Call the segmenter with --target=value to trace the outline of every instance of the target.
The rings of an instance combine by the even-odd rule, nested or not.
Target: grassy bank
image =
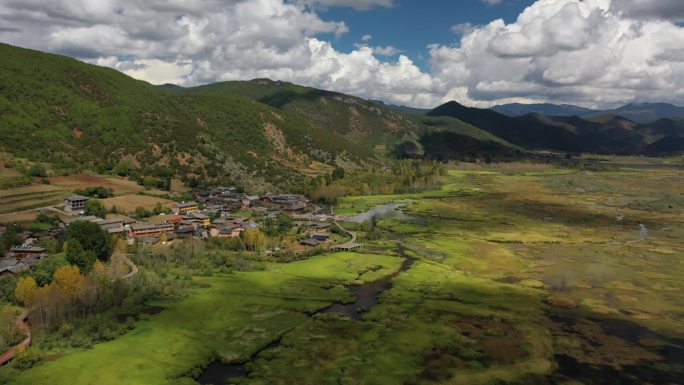
[[[400,261],[398,257],[340,253],[285,265],[272,264],[266,271],[240,273],[195,279],[205,287],[194,289],[184,300],[167,305],[167,310],[138,323],[133,331],[113,341],[96,345],[92,350],[73,352],[55,361],[43,364],[16,377],[9,383],[34,385],[79,384],[189,384],[194,382],[186,374],[197,371],[199,367],[217,358],[229,361],[244,359],[289,329],[306,321],[309,313],[327,306],[334,301],[347,299],[348,293],[341,284],[361,280],[373,280],[397,270]]]

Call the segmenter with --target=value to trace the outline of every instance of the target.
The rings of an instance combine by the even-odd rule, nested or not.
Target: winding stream
[[[414,264],[415,260],[411,258],[405,258],[399,270],[395,273],[385,277],[377,281],[366,283],[362,285],[352,285],[346,286],[350,294],[356,298],[355,302],[346,304],[338,303],[334,304],[329,307],[322,310],[318,313],[339,313],[349,317],[355,320],[360,320],[364,314],[368,312],[372,307],[378,304],[378,297],[385,291],[389,289],[393,286],[392,282],[395,277],[409,269]]]
[[[416,260],[405,257],[403,246],[398,243],[397,250],[400,257],[405,258],[398,271],[375,282],[369,282],[362,285],[347,285],[346,288],[355,299],[352,303],[336,303],[313,314],[330,313],[339,313],[356,320],[361,320],[362,316],[379,302],[378,298],[382,293],[391,288],[393,279],[410,268]],[[210,363],[197,380],[202,385],[223,385],[228,383],[231,379],[243,377],[248,375],[247,364],[256,360],[260,354],[267,350],[275,348],[280,345],[281,336],[278,340],[259,350],[250,357],[246,362],[229,364],[225,364],[217,360]],[[380,219],[386,219],[393,218],[404,219],[411,218],[398,209],[405,205],[404,203],[391,203],[376,207],[346,219],[351,222],[363,223],[373,218]]]
[[[378,304],[380,295],[393,286],[393,280],[402,273],[410,269],[415,261],[413,258],[406,258],[402,244],[397,244],[397,252],[404,260],[398,271],[377,281],[367,283],[360,285],[347,285],[346,287],[351,295],[356,299],[351,303],[336,303],[330,306],[312,314],[313,315],[325,313],[337,313],[342,314],[356,320],[361,320],[364,314],[368,312],[371,308]],[[246,367],[249,363],[254,362],[263,352],[280,346],[282,337],[253,354],[247,361],[242,363],[224,364],[217,360],[208,365],[202,374],[197,380],[200,384],[207,385],[223,385],[228,383],[231,379],[243,377],[247,375],[248,371]]]

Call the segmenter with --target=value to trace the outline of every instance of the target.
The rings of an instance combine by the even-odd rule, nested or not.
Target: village
[[[240,193],[236,187],[218,187],[213,189],[194,192],[195,200],[177,203],[160,213],[141,220],[118,213],[107,213],[105,218],[87,214],[85,209],[90,197],[75,195],[66,198],[62,207],[47,209],[38,209],[37,213],[58,213],[59,221],[51,228],[39,231],[23,230],[17,233],[23,243],[9,247],[0,260],[0,276],[15,276],[29,269],[49,255],[48,249],[40,245],[46,240],[58,241],[66,228],[76,221],[86,221],[96,223],[113,237],[125,240],[130,245],[165,245],[186,240],[205,241],[211,239],[231,238],[236,239],[243,237],[245,232],[254,231],[263,232],[269,223],[285,223],[290,229],[297,229],[296,233],[286,237],[281,236],[261,248],[252,250],[272,254],[285,250],[296,253],[313,248],[324,250],[351,251],[362,247],[356,240],[355,234],[345,230],[336,222],[337,218],[330,208],[325,209],[311,202],[306,196],[299,194],[279,194],[251,195]],[[8,225],[0,223],[0,236],[8,230]]]

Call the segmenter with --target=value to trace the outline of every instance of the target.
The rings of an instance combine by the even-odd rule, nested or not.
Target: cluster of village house
[[[238,193],[234,187],[219,187],[210,190],[197,192],[195,201],[181,203],[172,207],[172,214],[160,216],[153,223],[139,221],[123,216],[118,216],[107,219],[83,215],[85,205],[89,198],[81,196],[71,196],[65,200],[64,211],[73,215],[62,219],[59,227],[48,231],[36,232],[25,231],[20,234],[24,241],[23,245],[12,247],[0,261],[0,276],[14,275],[22,272],[47,256],[47,249],[38,246],[38,240],[46,237],[56,239],[60,237],[65,228],[75,221],[90,221],[96,223],[112,235],[128,239],[132,243],[136,241],[147,244],[154,244],[164,241],[194,238],[204,239],[209,237],[228,238],[239,237],[243,231],[258,228],[262,225],[253,219],[234,214],[238,211],[252,211],[259,218],[274,218],[283,214],[291,216],[297,225],[306,224],[309,229],[307,233],[308,238],[299,243],[309,248],[329,241],[333,218],[331,214],[323,213],[321,208],[313,204],[304,195],[290,194],[269,194],[261,196],[251,196]],[[0,233],[5,231],[4,226],[0,225]]]

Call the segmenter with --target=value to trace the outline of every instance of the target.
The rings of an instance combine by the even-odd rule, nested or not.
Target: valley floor
[[[338,210],[349,215],[386,202],[404,202],[403,215],[378,220],[376,229],[360,226],[358,233],[365,246],[363,253],[333,253],[286,264],[266,263],[261,270],[192,278],[196,285],[182,301],[164,304],[165,310],[138,322],[132,332],[86,351],[76,351],[18,374],[10,383],[26,385],[145,384],[195,384],[210,362],[248,363],[239,370],[249,374],[229,380],[241,384],[472,384],[531,383],[604,384],[677,383],[684,373],[684,312],[684,170],[675,168],[588,170],[562,170],[530,164],[453,169],[441,190],[412,195],[345,198]],[[337,313],[322,311],[335,302],[353,301],[345,285],[369,283],[393,275],[377,304],[355,319]],[[415,261],[403,271],[398,271],[406,257]]]

